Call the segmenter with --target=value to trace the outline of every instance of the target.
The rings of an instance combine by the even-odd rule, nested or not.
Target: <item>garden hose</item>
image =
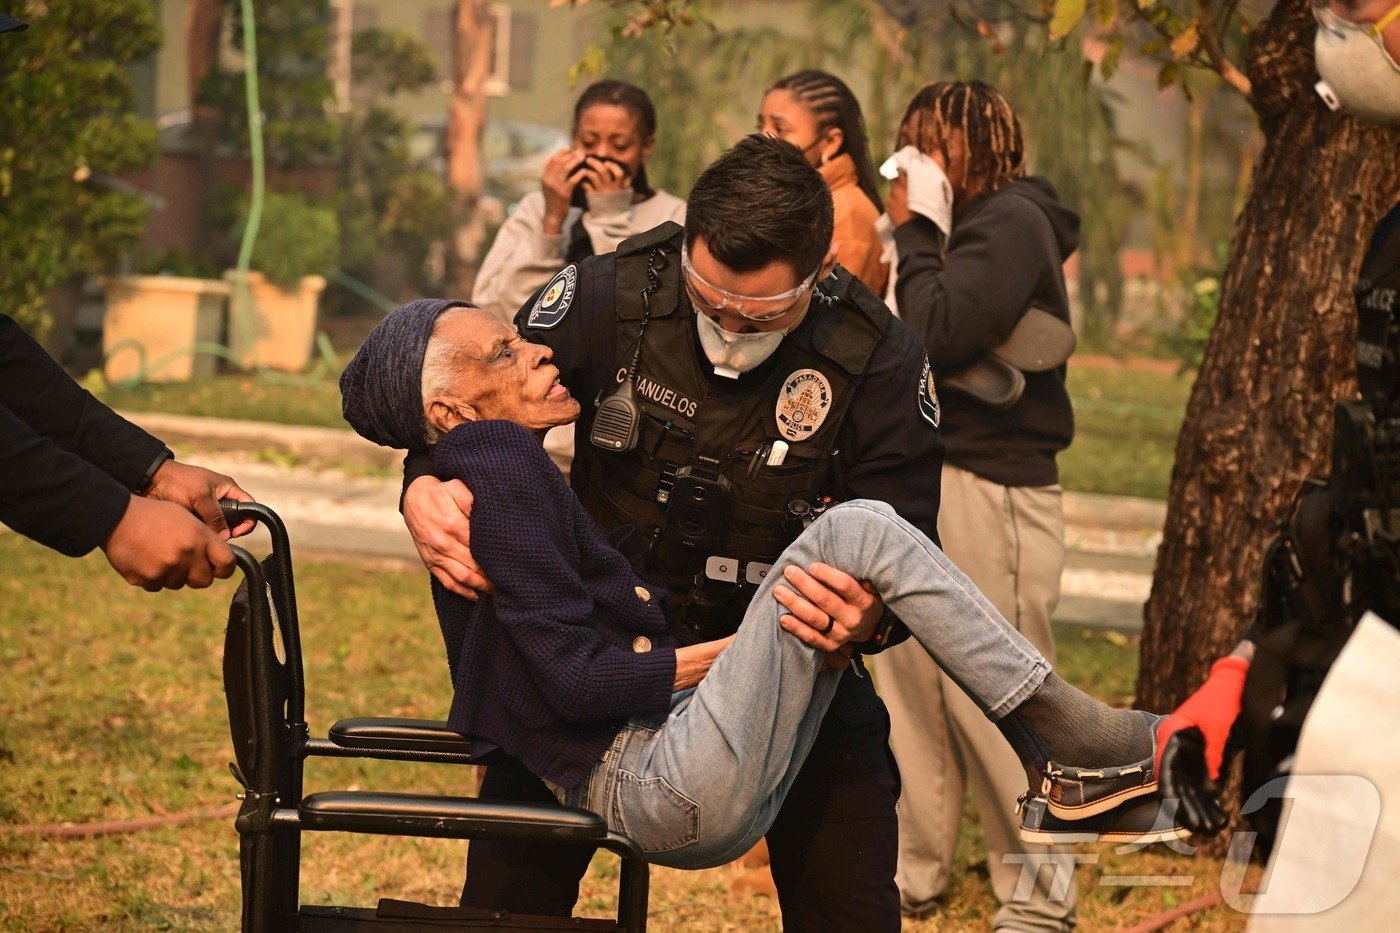
[[[248,273],[262,218],[265,200],[265,165],[258,77],[257,46],[253,0],[240,0],[245,57],[245,91],[249,137],[251,185],[248,221],[242,233],[235,271],[230,327],[239,339],[235,341],[251,354],[251,367],[260,380],[293,385],[312,385],[337,376],[340,369],[339,360],[325,331],[316,331],[315,342],[318,358],[309,372],[303,375],[282,374],[263,368],[257,356]],[[113,384],[120,388],[132,388],[145,382],[152,371],[181,356],[203,354],[218,356],[239,366],[244,362],[226,346],[202,342],[169,352],[152,361],[145,360],[145,345],[129,338],[114,345],[104,356],[104,366],[114,356],[129,349],[134,350],[140,358],[134,374]],[[331,278],[385,312],[393,310],[395,302],[339,269],[331,273]]]
[[[250,348],[254,368],[259,368],[251,318],[251,299],[248,275],[251,256],[261,222],[265,196],[264,154],[259,89],[255,20],[252,0],[240,0],[245,57],[245,93],[249,133],[251,176],[250,204],[247,223],[243,231],[237,260],[231,322],[244,346]]]

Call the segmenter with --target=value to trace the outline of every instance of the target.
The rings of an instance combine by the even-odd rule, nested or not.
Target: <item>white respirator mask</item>
[[[1343,110],[1360,120],[1378,124],[1400,124],[1400,66],[1385,49],[1382,32],[1400,17],[1400,3],[1375,23],[1355,23],[1338,16],[1324,1],[1313,4],[1313,11],[1319,25],[1315,39],[1315,59],[1321,80],[1315,88],[1330,108]]]
[[[696,315],[698,336],[706,356],[718,374],[734,378],[755,368],[771,356],[777,349],[788,332],[788,329],[744,334],[727,331],[706,315],[697,311]]]

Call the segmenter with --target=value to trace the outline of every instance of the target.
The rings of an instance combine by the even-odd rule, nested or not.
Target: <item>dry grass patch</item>
[[[209,591],[148,595],[123,585],[98,555],[71,562],[13,535],[0,535],[0,823],[118,820],[217,808],[232,802],[236,787],[225,767],[232,758],[219,676],[228,583]],[[59,840],[0,832],[0,928],[18,930],[233,930],[238,916],[237,838],[228,819],[121,835]],[[297,565],[313,733],[344,716],[374,714],[443,718],[449,703],[449,684],[424,572],[399,568],[304,560]],[[306,835],[304,902],[370,904],[380,894],[453,904],[460,886],[466,845],[451,841]],[[1118,855],[1108,850],[1081,874],[1081,929],[1117,929],[1214,889],[1220,866],[1161,853]],[[704,872],[652,871],[651,929],[659,931],[763,931],[778,927],[777,907],[769,898],[735,895],[728,886],[743,870],[732,866]],[[373,762],[315,760],[308,767],[307,788],[348,787],[464,793],[474,784],[461,769]],[[1131,694],[1136,642],[1071,632],[1062,639],[1065,675],[1115,701]],[[939,917],[905,924],[907,930],[986,929],[996,908],[986,886],[975,817],[968,815],[954,886]],[[596,917],[611,912],[617,871],[615,858],[596,857],[578,911]],[[1104,888],[1096,883],[1105,874],[1196,874],[1191,888]],[[1238,929],[1239,916],[1222,907],[1205,916],[1203,929]],[[832,866],[832,884],[840,884],[842,866]]]

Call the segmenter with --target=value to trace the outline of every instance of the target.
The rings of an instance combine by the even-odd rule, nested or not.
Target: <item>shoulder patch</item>
[[[918,407],[921,417],[936,429],[940,426],[940,407],[929,361],[926,354],[918,391]]]
[[[565,318],[576,292],[577,268],[576,264],[570,264],[558,273],[545,288],[531,309],[526,322],[527,327],[541,330],[550,329],[558,325]]]
[[[805,441],[818,430],[825,420],[834,400],[832,386],[826,376],[814,369],[801,369],[792,373],[784,382],[780,390],[776,405],[775,416],[779,434],[791,441]]]

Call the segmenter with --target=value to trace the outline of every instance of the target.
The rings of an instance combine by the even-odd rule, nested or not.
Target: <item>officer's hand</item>
[[[913,217],[908,205],[908,182],[907,175],[901,171],[895,179],[891,181],[889,194],[885,201],[885,209],[893,224],[897,227],[906,223]]]
[[[573,171],[582,159],[583,153],[573,147],[560,150],[546,160],[541,176],[541,188],[545,202],[542,230],[546,235],[557,235],[562,232],[562,225],[567,217],[574,188],[579,184],[581,176]]]
[[[147,498],[156,499],[180,505],[198,516],[208,527],[222,538],[238,537],[251,531],[256,523],[252,520],[246,520],[230,532],[218,503],[219,498],[229,498],[243,502],[253,502],[253,497],[241,488],[231,477],[197,466],[168,460],[159,468],[145,494]]]
[[[807,644],[823,652],[836,652],[847,642],[861,642],[869,639],[883,613],[883,603],[872,587],[827,564],[815,562],[805,571],[793,564],[784,568],[784,578],[793,588],[780,584],[774,588],[774,597],[789,611],[780,618],[781,626]]]
[[[180,504],[132,495],[125,514],[102,547],[109,562],[127,582],[153,592],[163,588],[178,589],[186,585],[196,588],[208,587],[215,578],[228,578],[234,571],[234,556],[229,544]]]
[[[404,495],[403,510],[405,522],[426,568],[448,590],[474,602],[482,592],[490,592],[492,588],[472,556],[469,546],[470,528],[469,518],[474,498],[467,486],[457,479],[444,483],[431,476],[423,476],[411,483]]]

